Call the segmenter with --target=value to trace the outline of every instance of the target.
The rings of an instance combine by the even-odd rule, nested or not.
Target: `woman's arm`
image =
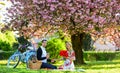
[[[76,52],[72,51],[70,56],[67,58],[71,61],[74,61],[75,59],[75,53]]]

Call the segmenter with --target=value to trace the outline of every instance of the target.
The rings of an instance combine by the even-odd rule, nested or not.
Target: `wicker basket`
[[[31,69],[37,70],[41,68],[42,62],[37,60],[36,62],[33,61],[29,61],[29,63],[28,68]]]

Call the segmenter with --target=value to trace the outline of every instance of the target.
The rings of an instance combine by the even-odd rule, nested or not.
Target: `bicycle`
[[[18,48],[18,49],[13,55],[9,57],[7,65],[7,67],[12,68],[16,68],[18,65],[20,61],[24,63],[26,63],[26,67],[28,68],[28,63],[29,61],[33,55],[36,56],[36,51],[34,50],[30,50],[31,47],[27,45],[22,45],[22,46]]]

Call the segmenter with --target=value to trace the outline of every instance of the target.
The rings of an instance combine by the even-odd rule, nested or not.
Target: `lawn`
[[[9,68],[6,67],[7,60],[0,60],[0,73],[79,73],[77,72],[84,73],[120,73],[120,60],[106,61],[96,61],[92,62],[86,61],[86,65],[76,66],[76,70],[78,71],[67,71],[53,70],[32,70],[26,69],[24,64],[19,64],[17,68],[13,69]],[[80,70],[82,69],[86,70],[83,72]]]

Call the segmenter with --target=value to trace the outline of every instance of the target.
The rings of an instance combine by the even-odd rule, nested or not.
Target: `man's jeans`
[[[52,65],[48,63],[44,63],[42,62],[41,68],[46,68],[53,69],[57,69],[57,67]]]

